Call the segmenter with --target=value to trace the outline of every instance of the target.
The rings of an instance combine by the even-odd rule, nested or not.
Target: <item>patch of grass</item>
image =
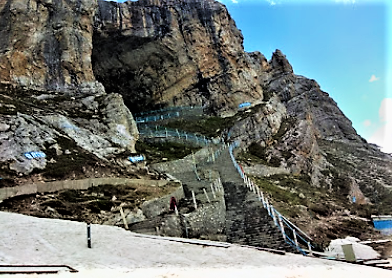
[[[279,167],[281,163],[281,159],[277,157],[273,156],[268,160],[268,156],[266,152],[266,148],[265,148],[261,146],[257,143],[253,142],[248,148],[248,152],[242,152],[239,156],[239,161],[247,161],[249,158],[252,162],[274,167]]]
[[[177,143],[171,142],[151,143],[145,142],[138,140],[135,147],[137,152],[145,155],[148,162],[151,163],[157,162],[161,162],[163,158],[167,158],[168,161],[175,160],[183,158],[188,155],[199,150],[199,147],[194,147]]]
[[[233,123],[230,118],[223,118],[213,116],[215,117],[204,117],[200,119],[192,120],[181,119],[175,121],[171,121],[165,124],[166,127],[180,130],[192,133],[199,134],[209,137],[215,137],[220,135],[222,131],[231,127]]]
[[[191,120],[189,119],[183,119],[170,121],[162,125],[171,128],[173,128],[189,132],[203,135],[209,137],[215,137],[219,136],[223,132],[228,131],[232,127],[239,121],[248,117],[250,117],[259,112],[265,104],[260,104],[253,107],[246,109],[242,111],[238,111],[234,116],[222,118],[223,117],[213,116],[203,117],[196,119]]]
[[[280,201],[285,203],[291,206],[298,205],[302,205],[307,206],[308,203],[306,199],[301,199],[298,195],[298,194],[290,192],[289,188],[286,190],[279,187],[275,184],[273,182],[271,179],[263,178],[256,178],[256,183],[262,190],[262,191],[266,192],[271,195],[271,196],[274,200],[279,202]]]

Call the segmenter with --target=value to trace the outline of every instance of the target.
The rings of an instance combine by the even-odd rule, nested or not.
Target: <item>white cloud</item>
[[[372,126],[370,125],[373,123],[369,120],[365,120],[362,124],[366,127]]]
[[[231,0],[232,2],[233,3],[238,4],[238,1],[236,0]]]
[[[374,73],[369,80],[369,82],[374,82],[379,80],[380,78],[375,76]]]
[[[379,112],[380,121],[382,122],[382,126],[370,137],[368,141],[372,143],[376,144],[381,147],[383,152],[392,153],[392,98],[384,98],[380,105]]]
[[[272,6],[273,6],[277,4],[275,1],[271,0],[265,0]]]

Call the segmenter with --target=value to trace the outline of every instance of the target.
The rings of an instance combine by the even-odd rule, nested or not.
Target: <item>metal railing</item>
[[[173,112],[171,113],[157,115],[153,115],[142,117],[136,117],[135,120],[137,124],[152,122],[168,119],[181,116],[179,112]]]
[[[137,124],[146,124],[150,122],[153,122],[165,120],[173,118],[184,117],[192,115],[195,116],[197,115],[200,116],[203,114],[203,107],[199,106],[191,107],[192,106],[188,107],[173,107],[164,109],[145,112],[135,114],[135,120]]]
[[[233,153],[234,149],[238,147],[239,143],[237,141],[232,143],[229,147],[229,151],[232,162],[238,173],[239,173],[248,189],[252,191],[258,195],[258,199],[262,202],[264,208],[267,210],[268,214],[273,220],[275,224],[280,230],[285,241],[287,243],[304,255],[307,255],[306,251],[300,246],[306,246],[308,252],[312,255],[312,250],[314,247],[311,242],[312,240],[309,236],[281,214],[280,212],[275,209],[268,199],[263,193],[258,186],[255,186],[253,182],[247,177],[242,168],[237,162]]]
[[[263,193],[258,186],[255,186],[253,182],[247,177],[242,168],[237,162],[233,152],[235,148],[239,147],[239,142],[236,141],[228,146],[224,143],[217,149],[211,148],[204,156],[196,158],[193,154],[192,158],[194,171],[197,179],[200,180],[197,169],[208,164],[213,164],[226,148],[229,147],[229,153],[233,164],[237,171],[240,175],[248,189],[258,195],[258,200],[262,202],[264,208],[272,219],[281,232],[285,242],[293,247],[304,255],[308,255],[301,245],[306,247],[311,255],[314,247],[311,243],[312,239],[305,233],[275,209],[268,199]],[[203,146],[215,146],[222,142],[215,142],[207,137],[186,132],[159,126],[151,127],[147,125],[140,125],[139,130],[141,137],[162,138],[175,138]],[[180,110],[193,109],[193,107],[180,107],[178,108],[171,108],[154,111],[146,112],[146,114],[169,112],[169,113],[158,115],[153,115],[142,117],[137,117],[136,120],[139,123],[145,123],[158,121],[175,117],[180,117]],[[222,187],[220,179],[211,184],[211,192],[215,200],[215,192]],[[197,203],[193,192],[194,209],[197,209]],[[203,192],[207,195],[206,191]]]
[[[148,115],[155,115],[164,113],[169,112],[178,112],[186,110],[190,110],[203,109],[203,107],[201,106],[177,106],[175,107],[171,107],[148,111],[144,112],[136,113],[135,116],[140,117],[138,116],[142,117]]]
[[[159,126],[151,127],[145,126],[140,128],[139,129],[139,135],[143,138],[176,138],[182,140],[189,141],[197,145],[206,146],[215,142],[211,139],[205,136],[195,134],[183,131],[179,131],[178,129],[172,129],[164,127]]]

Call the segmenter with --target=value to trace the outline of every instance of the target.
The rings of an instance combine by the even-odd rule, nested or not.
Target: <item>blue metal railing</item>
[[[309,250],[310,253],[314,247],[311,243],[311,238],[293,224],[286,218],[282,215],[270,204],[269,205],[268,199],[264,199],[262,192],[257,187],[257,192],[260,192],[262,197],[259,196],[258,200],[262,202],[263,206],[267,211],[269,216],[273,219],[275,224],[281,231],[284,238],[287,243],[299,251],[302,255],[307,255],[306,251],[298,245],[298,238]],[[229,146],[229,153],[233,164],[237,171],[243,179],[246,186],[255,191],[255,186],[245,174],[243,170],[236,160],[233,152],[240,144],[236,141]],[[285,228],[288,228],[295,239],[292,239],[289,234],[285,230]]]
[[[176,138],[192,142],[193,143],[199,145],[206,146],[214,143],[214,141],[206,136],[198,135],[192,133],[188,133],[183,131],[179,131],[178,129],[171,129],[163,127],[157,126],[153,127],[144,127],[139,129],[139,133],[141,137],[150,138]]]

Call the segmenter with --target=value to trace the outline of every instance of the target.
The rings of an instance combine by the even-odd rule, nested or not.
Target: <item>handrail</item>
[[[259,195],[259,200],[263,203],[263,207],[268,210],[268,215],[273,218],[276,225],[279,226],[282,232],[285,242],[297,249],[301,253],[304,255],[307,255],[305,251],[300,247],[296,238],[297,237],[303,241],[303,243],[306,243],[310,253],[314,247],[311,243],[312,239],[304,232],[275,209],[268,201],[267,197],[263,197],[263,193],[258,189],[257,191]],[[247,187],[255,192],[256,192],[255,187],[253,183],[246,175],[240,166],[235,159],[233,152],[234,149],[239,146],[239,142],[235,141],[230,145],[229,149],[229,153],[233,164],[237,171],[243,179]],[[293,232],[294,240],[290,238],[288,234],[284,230],[283,226],[285,226]],[[278,217],[279,221],[277,221],[275,215]],[[304,236],[302,238],[301,234]],[[306,237],[307,239],[303,238]]]
[[[175,107],[170,107],[157,110],[153,110],[144,112],[136,113],[135,116],[149,115],[153,114],[157,114],[170,111],[178,111],[189,110],[198,109],[202,109],[205,107],[201,106],[177,106]]]
[[[289,227],[290,225],[302,234],[308,239],[311,241],[312,241],[312,238],[309,236],[294,224],[285,217],[284,216],[280,214],[284,222],[286,222],[286,223]]]
[[[277,226],[280,227],[285,242],[295,248],[304,255],[307,255],[305,251],[298,245],[298,239],[309,248],[310,254],[314,247],[311,243],[312,239],[304,232],[289,220],[278,212],[268,201],[267,197],[263,197],[263,194],[257,186],[258,199],[263,202],[263,207],[268,210],[268,215],[272,218]],[[155,126],[155,129],[147,128],[145,124],[139,131],[141,135],[150,135],[154,137],[162,137],[169,138],[167,137],[183,138],[183,139],[207,145],[213,143],[213,140],[204,136],[202,137],[197,135],[163,127]],[[248,188],[256,193],[256,188],[252,181],[247,177],[242,168],[236,161],[233,151],[240,145],[238,141],[234,141],[229,146],[229,154],[234,166]],[[139,117],[136,118],[137,123],[146,123],[154,121],[162,120],[180,116],[179,111],[184,108],[170,108],[165,110],[159,110],[150,112],[161,113],[171,111],[175,111],[175,112],[153,116]],[[227,147],[224,143],[223,146],[213,153],[207,156],[205,161],[200,162],[203,164],[213,162],[221,154],[223,149]],[[194,171],[198,180],[201,180],[197,172],[197,163],[194,159]],[[284,227],[290,229],[294,239],[291,239],[289,235],[285,231]]]
[[[183,132],[176,129],[171,129],[163,127],[158,126],[157,125],[155,129],[149,128],[145,128],[139,129],[139,134],[142,136],[149,137],[162,137],[167,138],[172,137],[194,142],[199,143],[203,145],[208,145],[213,143],[212,139],[205,136],[202,136],[191,133]]]

